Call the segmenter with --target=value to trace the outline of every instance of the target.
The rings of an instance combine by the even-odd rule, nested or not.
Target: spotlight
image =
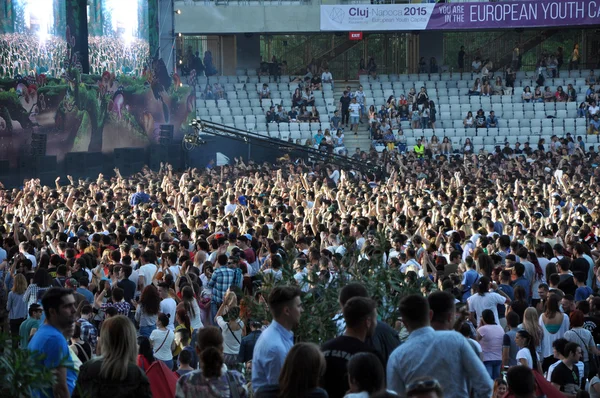
[[[178,37],[182,37],[182,34],[180,33],[178,33]]]
[[[182,60],[180,58],[179,62],[180,66],[182,64]]]
[[[183,87],[183,83],[180,83],[180,87]]]
[[[174,12],[179,15],[181,14],[181,11],[182,10],[178,9]]]

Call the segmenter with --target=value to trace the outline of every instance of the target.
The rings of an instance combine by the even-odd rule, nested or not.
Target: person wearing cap
[[[35,303],[30,305],[28,312],[29,318],[22,323],[19,328],[20,344],[21,348],[26,348],[30,339],[40,326],[41,324],[41,319],[43,310],[40,304]]]

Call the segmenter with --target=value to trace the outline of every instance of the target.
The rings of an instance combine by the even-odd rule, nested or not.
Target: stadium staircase
[[[347,128],[345,130],[345,138],[344,136],[345,145],[349,152],[349,154],[353,154],[356,148],[360,148],[363,151],[369,151],[371,145],[370,134],[368,130],[368,116],[363,114],[363,124],[359,124],[358,135],[354,135],[354,133]],[[352,92],[357,92],[360,82],[356,80],[344,81],[340,80],[336,82],[335,80],[333,93],[334,103],[337,106],[342,95],[347,86],[350,86]],[[368,105],[366,109],[368,110]]]

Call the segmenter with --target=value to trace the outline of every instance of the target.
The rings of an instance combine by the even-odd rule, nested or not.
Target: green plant
[[[338,299],[341,288],[351,282],[358,282],[363,284],[369,293],[370,297],[377,301],[379,319],[393,326],[398,317],[397,309],[400,301],[404,296],[415,293],[419,293],[421,286],[427,280],[415,278],[411,278],[396,269],[391,269],[383,266],[383,253],[376,248],[367,260],[357,251],[348,250],[345,255],[335,257],[334,263],[339,269],[338,276],[331,284],[326,281],[321,281],[302,298],[304,311],[300,323],[295,331],[296,341],[322,343],[335,337],[339,334],[335,320],[341,311]],[[259,290],[263,297],[268,297],[269,293],[276,285],[287,284],[292,285],[296,284],[292,271],[294,262],[293,253],[288,253],[287,259],[284,263],[283,276],[280,281],[275,281],[270,278],[265,278]],[[255,297],[243,294],[242,299],[253,318],[271,320],[271,315]],[[385,247],[386,243],[385,236],[381,234],[375,238],[379,242],[376,247]],[[309,279],[315,280],[319,276],[313,275],[304,278],[306,283]]]
[[[0,379],[0,396],[7,397],[29,397],[33,396],[35,390],[41,390],[50,388],[53,385],[55,377],[51,369],[39,365],[40,356],[27,350],[18,349],[14,350],[6,348],[4,353],[0,357],[0,373],[2,376]],[[0,337],[0,346],[5,347],[10,347],[9,336],[2,334]]]

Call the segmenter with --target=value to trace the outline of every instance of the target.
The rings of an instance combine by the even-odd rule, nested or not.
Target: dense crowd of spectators
[[[63,37],[51,35],[41,41],[38,35],[21,33],[0,34],[0,77],[7,78],[13,78],[18,75],[24,76],[45,74],[50,77],[60,77],[66,72],[64,63],[67,56],[67,44]],[[100,75],[106,70],[117,75],[126,75],[141,76],[149,55],[149,45],[147,40],[133,39],[127,43],[123,40],[105,36],[90,36],[88,40],[89,46],[90,73]]]
[[[147,169],[133,176],[82,180],[42,187],[38,180],[27,180],[21,189],[0,190],[0,271],[3,325],[8,321],[13,347],[46,354],[39,363],[58,374],[49,396],[142,396],[371,397],[375,396],[484,397],[531,397],[534,391],[575,396],[588,389],[593,397],[600,390],[596,343],[600,343],[599,251],[600,245],[599,153],[580,146],[563,145],[557,137],[550,145],[524,151],[437,156],[425,151],[356,153],[365,165],[382,166],[382,174],[340,169],[333,164],[283,158],[277,164],[236,161],[233,165],[176,172],[164,165],[158,173]],[[309,322],[335,322],[338,336],[315,336],[312,341],[297,341],[296,329]],[[302,308],[306,299],[319,304],[334,290],[337,300],[324,319],[311,319],[313,308]],[[368,290],[371,279],[384,272],[392,276],[381,297]]]

